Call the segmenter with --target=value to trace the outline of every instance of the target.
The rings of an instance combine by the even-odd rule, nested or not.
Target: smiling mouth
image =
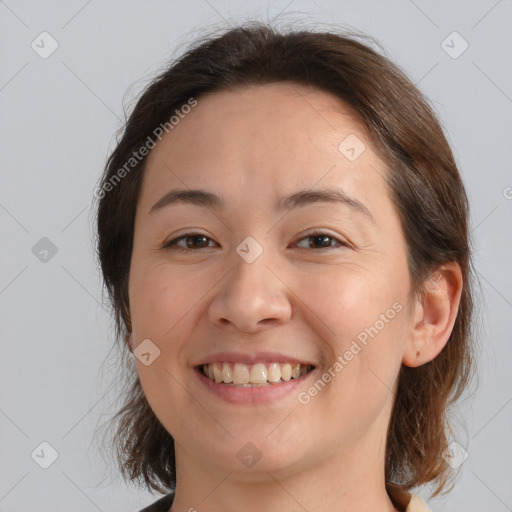
[[[248,365],[243,363],[238,363],[220,362],[218,363],[204,364],[197,367],[198,371],[214,382],[224,384],[228,386],[245,387],[256,387],[273,385],[299,378],[313,370],[315,366],[292,363],[279,363],[275,362],[267,363],[257,363]]]

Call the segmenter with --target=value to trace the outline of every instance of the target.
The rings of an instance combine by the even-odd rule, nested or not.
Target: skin
[[[325,92],[290,84],[271,84],[209,94],[198,99],[198,105],[150,152],[137,208],[129,285],[133,348],[148,338],[160,349],[160,354],[148,367],[136,360],[142,387],[157,417],[174,438],[177,463],[177,489],[172,511],[198,510],[202,511],[325,511],[396,510],[385,490],[384,467],[386,433],[395,397],[396,379],[402,364],[416,367],[431,360],[443,349],[453,327],[463,281],[457,264],[446,265],[427,283],[424,298],[413,298],[407,262],[407,247],[399,219],[385,181],[387,168],[372,148],[359,122],[339,99]],[[210,392],[199,380],[193,367],[213,353],[229,351],[248,353],[275,351],[313,362],[316,368],[296,391],[267,404],[230,404]],[[298,402],[298,391],[307,391],[350,347],[353,340],[397,302],[402,308],[307,405]],[[314,190],[333,186],[365,205],[372,217],[341,203],[319,202],[288,211],[275,212],[272,207],[277,198],[301,190]],[[170,205],[149,213],[153,205],[171,189],[203,189],[225,198],[224,211],[183,203]],[[348,134],[355,134],[366,148],[355,161],[349,161],[337,148]],[[247,263],[235,250],[247,236],[253,237],[264,251],[253,263]],[[185,251],[161,247],[168,241],[191,232],[207,236]],[[243,465],[236,454],[248,442],[254,443],[262,457],[251,469]],[[330,237],[324,246],[308,236],[316,228]]]

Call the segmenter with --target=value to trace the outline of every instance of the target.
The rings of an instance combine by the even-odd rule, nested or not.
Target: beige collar
[[[412,495],[410,502],[406,509],[406,512],[431,512],[431,511],[423,500],[419,495]]]
[[[388,483],[386,485],[386,489],[394,505],[402,512],[431,512],[431,511],[421,497],[418,495],[411,494],[402,490],[397,484]]]

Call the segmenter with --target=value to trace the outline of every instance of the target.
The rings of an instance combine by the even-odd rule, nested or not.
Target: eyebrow
[[[359,201],[349,196],[341,190],[336,188],[327,188],[316,190],[302,190],[278,199],[274,207],[277,212],[305,207],[310,204],[317,203],[340,203],[348,206],[357,212],[362,214],[370,219],[375,224],[375,219],[365,205]],[[223,210],[226,204],[223,198],[213,193],[198,189],[175,189],[167,193],[156,202],[150,210],[150,214],[167,206],[180,203],[196,205],[219,211]]]

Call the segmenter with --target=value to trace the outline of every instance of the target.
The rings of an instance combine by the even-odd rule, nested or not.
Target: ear
[[[411,367],[418,367],[434,359],[442,350],[450,337],[458,311],[463,285],[462,273],[459,264],[454,262],[443,265],[436,269],[430,277],[424,284],[424,290],[414,302],[411,329],[410,335],[405,348],[402,361],[404,365]]]

